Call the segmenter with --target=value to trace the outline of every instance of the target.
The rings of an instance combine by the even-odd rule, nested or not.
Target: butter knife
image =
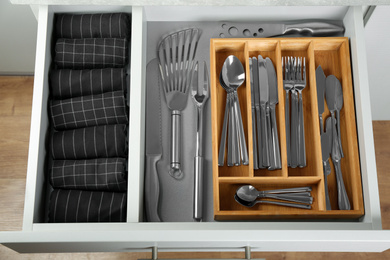
[[[316,70],[316,75],[317,95],[317,100],[319,117],[320,125],[320,132],[322,135],[324,131],[323,128],[323,120],[322,115],[324,112],[325,91],[326,81],[326,77],[323,70],[321,66],[318,66]]]
[[[261,120],[261,131],[262,151],[261,149],[262,157],[261,165],[263,168],[267,168],[270,166],[269,151],[269,138],[268,134],[269,124],[269,92],[268,79],[268,75],[266,67],[266,62],[261,55],[258,56],[259,76],[260,102]]]
[[[329,156],[331,151],[332,145],[332,120],[333,119],[329,118],[326,121],[326,132],[321,133],[321,142],[322,156],[323,166],[324,182],[325,190],[326,206],[326,210],[331,210],[331,206],[330,201],[328,187],[327,177],[331,172],[331,167],[329,161]]]

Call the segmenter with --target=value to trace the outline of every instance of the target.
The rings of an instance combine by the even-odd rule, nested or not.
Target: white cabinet
[[[141,251],[157,246],[161,250],[173,251],[180,250],[240,250],[249,245],[253,251],[383,251],[390,248],[390,232],[381,230],[381,221],[371,117],[362,11],[361,7],[328,7],[320,6],[302,7],[220,6],[94,6],[54,6],[39,5],[38,30],[33,101],[23,230],[16,232],[0,232],[0,243],[20,252]],[[284,20],[317,18],[324,19],[342,20],[346,29],[345,34],[350,40],[357,126],[365,211],[365,216],[358,220],[309,221],[223,222],[210,222],[150,223],[142,222],[143,204],[144,143],[146,57],[147,21],[218,21],[223,20],[246,21],[279,21],[282,16]],[[48,126],[47,106],[48,92],[48,72],[51,62],[51,37],[54,13],[59,12],[112,12],[119,11],[132,13],[131,61],[130,137],[129,164],[132,169],[129,174],[127,223],[93,223],[61,224],[45,223],[44,210],[46,183],[43,174],[46,130]]]

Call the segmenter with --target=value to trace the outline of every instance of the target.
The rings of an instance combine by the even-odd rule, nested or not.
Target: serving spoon
[[[311,205],[304,204],[300,204],[284,202],[273,201],[263,200],[256,200],[248,202],[239,198],[236,194],[234,197],[237,202],[242,205],[248,207],[252,207],[257,204],[259,203],[266,204],[270,204],[283,206],[299,208],[306,209],[311,209]]]

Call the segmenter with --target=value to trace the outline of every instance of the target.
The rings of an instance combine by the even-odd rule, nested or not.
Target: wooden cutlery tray
[[[214,219],[219,220],[272,219],[304,218],[309,219],[360,218],[364,213],[359,156],[352,81],[348,38],[286,38],[242,39],[211,39],[210,56],[212,138],[213,167],[214,209]],[[253,170],[253,157],[251,96],[249,76],[249,58],[260,55],[271,58],[277,73],[279,103],[276,107],[276,113],[281,154],[282,169],[272,171],[264,169]],[[341,161],[341,168],[346,189],[351,205],[351,210],[338,210],[337,203],[337,188],[334,167],[330,158],[332,171],[328,178],[328,185],[332,210],[326,210],[318,111],[315,71],[320,64],[327,76],[334,74],[340,81],[343,89],[344,105],[340,112],[341,124],[341,138],[345,156]],[[219,83],[219,77],[224,61],[230,55],[235,55],[240,59],[246,71],[246,82],[238,89],[238,93],[249,157],[249,165],[233,166],[218,166],[218,154],[226,101],[226,92]],[[285,129],[285,92],[283,88],[283,80],[281,60],[283,56],[306,57],[306,65],[307,85],[303,92],[303,103],[307,166],[303,168],[291,168],[287,166],[286,138]],[[258,204],[251,208],[244,207],[233,200],[237,188],[245,184],[250,184],[260,190],[287,188],[305,186],[311,186],[314,199],[311,210],[263,204]],[[325,101],[324,123],[330,114]]]

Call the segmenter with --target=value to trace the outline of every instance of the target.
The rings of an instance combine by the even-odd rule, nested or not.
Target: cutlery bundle
[[[325,76],[321,66],[316,69],[317,97],[320,123],[321,143],[323,162],[324,181],[326,196],[326,209],[331,210],[330,201],[328,191],[327,177],[331,172],[331,168],[329,162],[329,155],[331,155],[335,170],[338,196],[338,208],[341,210],[350,210],[351,208],[349,200],[346,191],[341,170],[340,160],[344,157],[341,141],[340,132],[340,111],[343,105],[343,94],[341,85],[338,79],[333,75]],[[326,123],[326,131],[324,131],[322,114],[324,111],[324,104],[325,98],[332,117],[327,118]],[[335,111],[337,115],[337,121],[335,117]]]
[[[276,116],[275,107],[278,102],[278,96],[276,72],[272,61],[268,57],[264,59],[260,54],[258,57],[249,58],[250,73],[251,93],[252,121],[253,145],[254,169],[268,169],[270,170],[281,169],[281,161]]]
[[[306,65],[305,58],[299,57],[282,57],[282,64],[284,88],[286,92],[285,111],[286,130],[287,150],[288,166],[293,168],[306,166],[306,156],[305,141],[304,126],[303,103],[302,92],[306,85]],[[291,93],[291,121],[290,116],[290,91]]]
[[[249,161],[242,119],[240,106],[237,91],[238,87],[242,85],[245,80],[245,70],[240,60],[235,55],[229,55],[225,61],[221,72],[219,76],[220,85],[227,91],[226,103],[223,126],[220,143],[218,163],[219,167],[224,165],[226,138],[227,137],[228,141],[227,166],[249,165]]]

